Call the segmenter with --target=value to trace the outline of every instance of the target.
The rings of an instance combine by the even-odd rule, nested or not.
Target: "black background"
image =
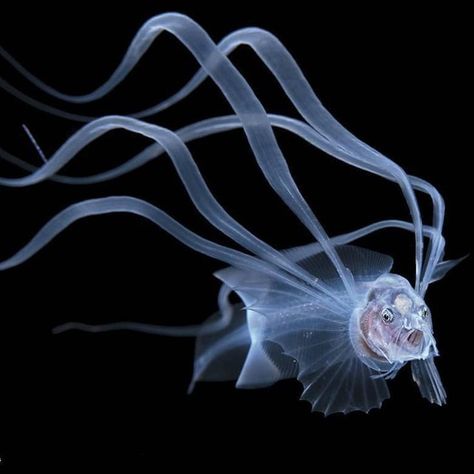
[[[1,274],[0,383],[0,466],[14,469],[26,463],[42,468],[57,466],[122,466],[136,472],[173,463],[172,470],[217,464],[225,469],[252,458],[248,468],[292,459],[291,470],[303,463],[315,470],[328,461],[334,469],[342,462],[361,462],[365,467],[407,469],[434,460],[447,460],[452,465],[465,461],[465,441],[472,437],[470,415],[471,275],[466,262],[427,292],[441,356],[437,362],[448,393],[448,406],[438,408],[421,399],[407,369],[390,384],[392,396],[378,412],[327,417],[310,413],[308,404],[298,401],[299,385],[294,380],[260,391],[236,391],[231,384],[200,384],[192,396],[185,395],[192,369],[193,341],[129,333],[51,335],[51,327],[67,321],[99,322],[129,320],[174,324],[200,322],[215,310],[218,285],[211,273],[223,265],[188,250],[148,222],[122,215],[85,220],[74,225],[26,264]],[[470,252],[472,210],[470,158],[461,112],[467,107],[462,85],[465,36],[462,11],[454,9],[350,9],[336,2],[330,8],[291,1],[280,7],[265,2],[64,2],[62,6],[50,1],[1,5],[0,44],[38,76],[64,92],[84,94],[100,84],[115,67],[137,28],[152,15],[173,10],[191,15],[217,40],[243,26],[259,26],[275,33],[291,51],[326,107],[352,132],[399,163],[410,174],[421,176],[436,185],[446,200],[447,257],[455,258]],[[76,188],[47,182],[27,189],[0,189],[1,259],[13,254],[49,218],[69,204],[87,198],[121,194],[137,196],[151,201],[191,228],[221,242],[227,242],[197,216],[166,158],[110,183]],[[380,219],[410,217],[397,186],[341,164],[287,134],[276,134],[301,190],[330,234],[345,232]],[[240,131],[192,143],[191,150],[212,190],[232,215],[278,249],[307,242],[310,236],[265,185]],[[0,61],[2,76],[33,96],[66,109],[93,115],[134,112],[161,100],[182,86],[196,68],[191,56],[172,37],[163,34],[130,77],[106,99],[86,106],[64,105],[43,95]],[[40,162],[20,126],[27,124],[48,156],[79,126],[34,110],[1,92],[1,146],[35,164]],[[89,147],[66,171],[72,174],[89,174],[121,162],[147,142],[117,131]],[[230,108],[209,80],[190,97],[152,120],[173,129],[208,116],[230,113]],[[268,72],[249,50],[242,49],[231,55],[270,113],[296,114]],[[390,230],[365,239],[360,243],[395,257],[395,271],[413,278],[414,245],[410,234]],[[17,176],[18,171],[2,162],[2,175]],[[429,199],[419,198],[428,223],[430,216]]]

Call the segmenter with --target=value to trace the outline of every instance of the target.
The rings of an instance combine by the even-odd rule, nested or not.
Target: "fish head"
[[[390,363],[404,363],[411,360],[424,359],[437,352],[433,331],[431,313],[424,300],[418,295],[405,278],[394,274],[387,274],[381,276],[370,285],[365,297],[363,306],[358,310],[358,323],[360,334],[360,339],[366,350],[371,356]]]

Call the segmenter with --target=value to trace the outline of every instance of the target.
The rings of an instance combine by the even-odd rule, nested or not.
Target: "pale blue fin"
[[[273,311],[279,311],[291,306],[317,302],[307,294],[275,279],[268,275],[261,273],[244,271],[231,267],[215,272],[215,276],[238,293],[245,305],[257,311],[267,314]],[[342,283],[331,261],[316,243],[284,251],[287,257],[299,265],[334,291],[334,296],[342,302],[349,303]],[[373,281],[381,275],[389,272],[393,264],[393,259],[386,255],[359,247],[348,245],[344,245],[336,247],[342,262],[352,273],[356,282]],[[334,308],[335,315],[341,311],[340,307],[332,304],[329,298],[321,294],[319,304],[323,301],[326,309]]]
[[[287,355],[298,361],[298,371],[297,378],[303,385],[302,399],[310,401],[313,411],[321,412],[327,415],[338,412],[362,411],[367,412],[373,408],[379,408],[384,400],[390,396],[387,385],[383,378],[373,378],[378,373],[364,365],[356,355],[349,338],[347,323],[334,321],[333,325],[326,324],[325,329],[321,330],[319,320],[308,317],[306,321],[301,320],[299,324],[300,330],[284,332],[272,337],[283,347]],[[305,323],[306,330],[303,329]]]
[[[246,357],[251,342],[245,315],[241,305],[233,305],[230,307],[232,312],[230,322],[226,327],[219,331],[197,337],[196,342],[193,377],[188,392],[192,391],[196,382],[201,381],[233,381],[238,379],[240,373]],[[220,311],[209,318],[203,326],[223,318]]]
[[[266,352],[261,342],[253,342],[251,345],[242,370],[236,384],[236,388],[258,388],[274,384],[281,379],[281,373],[279,369]]]
[[[430,279],[430,283],[440,280],[445,276],[447,272],[456,266],[468,257],[467,255],[458,259],[447,260],[437,264],[432,274]]]
[[[342,262],[352,273],[355,281],[368,281],[373,280],[385,273],[389,273],[393,265],[393,260],[390,256],[360,247],[351,245],[340,245],[335,248]],[[322,250],[319,244],[315,243],[304,246],[301,246],[286,250],[284,253],[289,259],[295,261],[306,270],[319,279],[326,283],[336,280],[338,277],[336,270],[328,257]]]
[[[446,403],[447,396],[433,357],[431,357],[425,360],[415,360],[411,362],[412,377],[417,384],[419,388],[421,395],[432,403],[434,403],[441,406]]]
[[[337,300],[322,294],[318,294],[314,296],[291,286],[265,273],[241,270],[234,267],[228,267],[213,274],[237,293],[247,309],[251,309],[255,311],[268,316],[279,311],[284,311],[288,308],[292,308],[299,305],[313,304],[318,302],[330,312],[336,313],[341,311],[341,306]],[[341,295],[340,301],[347,299],[347,295],[344,291]],[[337,296],[334,290],[334,296]]]

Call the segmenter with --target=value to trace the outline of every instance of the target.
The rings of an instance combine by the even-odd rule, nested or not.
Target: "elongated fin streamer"
[[[415,360],[411,362],[412,375],[420,390],[421,395],[432,403],[434,403],[441,406],[446,403],[446,398],[447,396],[433,357],[431,357],[425,360]]]

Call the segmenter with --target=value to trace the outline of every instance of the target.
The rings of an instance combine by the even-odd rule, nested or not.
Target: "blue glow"
[[[438,355],[429,310],[423,300],[430,282],[438,280],[461,260],[442,261],[446,242],[443,236],[444,202],[438,191],[428,181],[406,174],[401,167],[351,134],[324,108],[291,55],[274,35],[258,28],[236,30],[216,45],[199,25],[182,14],[170,13],[151,18],[137,33],[117,69],[104,84],[91,93],[81,96],[66,95],[42,82],[1,48],[0,54],[27,79],[45,93],[68,103],[87,103],[104,97],[125,79],[161,32],[169,32],[190,51],[201,67],[186,86],[165,101],[128,116],[85,117],[52,107],[31,98],[0,78],[0,87],[40,110],[68,119],[87,123],[73,135],[42,165],[37,168],[2,150],[1,157],[30,172],[22,178],[0,178],[0,185],[14,187],[30,186],[49,179],[66,184],[85,185],[117,178],[163,155],[170,158],[193,204],[206,220],[241,247],[241,251],[208,240],[188,230],[162,210],[145,201],[127,196],[116,196],[79,202],[62,211],[44,226],[26,246],[0,264],[1,271],[23,263],[74,222],[88,216],[120,212],[136,214],[151,221],[194,250],[231,265],[215,274],[223,283],[218,299],[219,312],[200,326],[168,327],[125,322],[93,326],[81,323],[67,323],[55,329],[56,333],[74,329],[88,331],[133,330],[171,336],[197,336],[193,378],[190,388],[201,380],[236,380],[236,387],[253,388],[269,385],[286,378],[297,378],[304,386],[302,398],[311,402],[313,409],[326,414],[378,408],[389,395],[387,383],[406,362],[411,364],[413,377],[425,398],[441,406],[447,398],[433,359]],[[399,184],[413,222],[388,219],[340,236],[330,238],[298,189],[274,134],[274,128],[283,128],[339,160]],[[280,251],[261,240],[231,216],[213,196],[187,146],[189,141],[242,127],[258,165],[271,187],[311,233],[314,241],[308,245]],[[62,176],[59,171],[90,143],[116,128],[144,136],[155,142],[122,165],[91,177]],[[142,120],[170,107],[194,92],[207,77],[212,79],[233,109],[233,115],[210,118],[173,131]],[[300,115],[299,119],[267,113],[254,92],[228,57],[240,45],[249,46],[271,72]],[[349,244],[365,235],[388,228],[401,228],[413,233],[415,240],[415,280],[413,286],[400,276],[391,274],[392,258]],[[431,225],[423,225],[415,190],[431,196],[433,216]],[[234,305],[227,298],[234,291],[243,303]],[[423,237],[428,237],[428,247],[424,250]]]

